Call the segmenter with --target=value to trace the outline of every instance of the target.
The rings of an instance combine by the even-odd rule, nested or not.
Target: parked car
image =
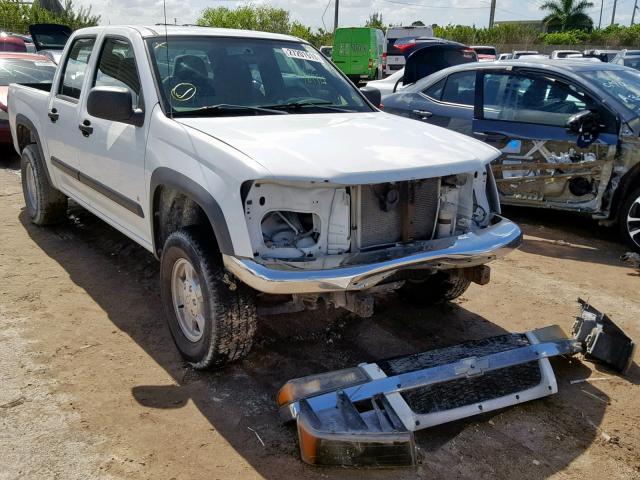
[[[399,92],[403,87],[402,81],[404,74],[404,67],[391,75],[383,79],[367,82],[366,86],[375,88],[380,91],[382,100],[388,95],[394,93],[394,89]]]
[[[395,47],[396,41],[403,38],[432,38],[434,34],[432,26],[407,26],[405,27],[389,27],[386,32],[385,38],[386,42],[386,52],[384,56],[385,71],[386,75],[390,75],[404,67],[405,63],[405,57],[403,52]]]
[[[470,46],[476,53],[478,57],[478,61],[484,62],[485,61],[493,61],[497,59],[497,51],[496,47],[492,46],[479,46]]]
[[[501,53],[500,55],[499,53],[498,60],[500,61],[504,60],[508,60],[513,59],[513,53]]]
[[[0,36],[0,52],[6,52],[27,53],[27,48],[25,42],[21,39],[17,37],[10,35],[4,34]]]
[[[8,105],[7,97],[9,84],[14,83],[37,84],[41,83],[46,84],[52,82],[55,72],[56,66],[45,57],[37,55],[24,53],[18,53],[0,52],[0,146],[11,145],[12,141],[9,124]]]
[[[57,64],[59,63],[63,50],[71,34],[71,30],[68,26],[56,24],[34,24],[29,27],[29,31],[33,40],[37,53],[45,56]]]
[[[530,51],[513,51],[511,58],[512,59],[518,59],[522,57],[529,56],[537,56],[541,54],[537,51],[532,51],[534,50]]]
[[[307,42],[287,35],[196,27],[143,27],[107,26],[77,30],[70,39],[53,85],[44,88],[12,84],[9,88],[9,113],[15,148],[20,152],[26,213],[39,226],[63,221],[69,196],[160,258],[160,290],[171,332],[181,354],[197,368],[219,366],[248,354],[257,323],[256,291],[285,302],[262,309],[264,314],[298,311],[322,301],[366,317],[372,314],[373,294],[397,290],[418,303],[457,298],[471,282],[488,282],[486,263],[516,247],[521,242],[521,229],[500,215],[497,191],[489,165],[500,153],[493,147],[459,134],[380,112],[369,102],[380,103],[374,88],[362,93]],[[284,58],[296,64],[302,75],[296,79]]]
[[[332,57],[333,46],[321,46],[319,50],[326,58],[331,59]]]
[[[550,58],[553,59],[570,58],[583,57],[583,55],[580,51],[574,50],[555,50],[551,52]]]
[[[592,49],[588,49],[583,52],[583,56],[587,58],[597,58],[603,62],[610,62],[619,52],[619,50],[612,50]]]
[[[640,70],[640,51],[636,50],[621,50],[609,63],[620,65],[638,70]]]
[[[640,73],[616,64],[565,59],[561,61],[539,60],[506,61],[492,64],[466,64],[441,71],[385,98],[385,111],[431,124],[444,127],[479,138],[501,150],[502,154],[493,164],[501,200],[504,204],[543,207],[587,213],[607,225],[617,225],[621,236],[640,251]]]
[[[478,61],[477,55],[474,50],[460,43],[442,39],[432,38],[407,38],[396,41],[395,47],[404,53],[406,61],[402,77],[398,77],[392,91],[396,91],[402,86],[409,85],[425,77],[445,68],[455,65]],[[370,81],[369,85],[374,86]]]
[[[357,85],[363,81],[381,79],[383,74],[383,56],[385,48],[384,33],[377,28],[359,27],[337,28],[334,37],[332,59],[336,66],[351,80]]]

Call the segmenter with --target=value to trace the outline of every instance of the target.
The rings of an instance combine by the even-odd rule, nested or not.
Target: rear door
[[[599,211],[605,189],[611,177],[618,139],[618,122],[616,116],[582,86],[571,80],[533,69],[484,70],[477,78],[480,86],[473,124],[473,135],[496,147],[504,153],[493,165],[502,201],[506,203],[545,206],[569,210]],[[597,111],[604,129],[592,144],[579,143],[577,135],[567,132],[566,124],[571,115],[586,110]]]
[[[79,128],[79,107],[81,98],[85,95],[85,83],[88,73],[88,64],[92,54],[96,40],[95,36],[75,37],[62,66],[62,70],[55,86],[55,94],[50,97],[46,135],[51,161],[54,167],[54,173],[58,178],[63,188],[69,192],[78,193],[79,184],[77,177],[77,165],[78,151],[82,138]]]
[[[347,75],[352,73],[350,69],[351,61],[350,63],[351,53],[350,46],[352,39],[352,29],[339,29],[336,33],[333,46],[332,59],[334,63],[341,71]]]

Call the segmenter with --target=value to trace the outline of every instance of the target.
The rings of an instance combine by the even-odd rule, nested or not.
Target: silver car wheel
[[[629,236],[634,243],[640,247],[640,197],[637,197],[631,205],[627,215],[627,229]]]
[[[37,211],[37,193],[35,173],[30,162],[27,163],[25,168],[27,193],[28,208],[32,211]]]
[[[175,313],[181,330],[187,339],[192,342],[198,342],[203,336],[205,327],[204,306],[202,290],[198,276],[190,262],[186,259],[180,258],[175,263],[172,270],[171,291]]]

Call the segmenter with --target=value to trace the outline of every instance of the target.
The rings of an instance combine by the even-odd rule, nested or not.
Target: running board
[[[357,367],[290,380],[279,391],[277,400],[282,418],[286,421],[297,420],[301,456],[305,462],[316,465],[383,466],[413,466],[418,462],[414,437],[415,431],[547,396],[557,392],[557,382],[549,361],[551,357],[584,353],[586,358],[603,363],[623,373],[632,362],[635,344],[611,319],[579,298],[580,310],[570,338],[556,325],[521,334],[508,334],[402,357],[362,364]]]

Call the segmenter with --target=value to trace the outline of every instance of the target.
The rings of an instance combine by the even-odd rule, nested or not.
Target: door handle
[[[89,137],[93,132],[93,127],[91,127],[91,122],[88,120],[84,120],[84,122],[83,123],[79,125],[79,130],[80,129],[84,137]]]
[[[503,141],[507,139],[507,135],[501,133],[493,132],[474,132],[474,136],[478,137],[484,141],[495,142]]]
[[[59,119],[59,113],[58,113],[56,108],[52,108],[48,113],[48,116],[53,124],[54,123]]]
[[[423,119],[432,117],[433,115],[433,113],[429,111],[421,110],[413,110],[413,113],[418,116],[422,117]]]

